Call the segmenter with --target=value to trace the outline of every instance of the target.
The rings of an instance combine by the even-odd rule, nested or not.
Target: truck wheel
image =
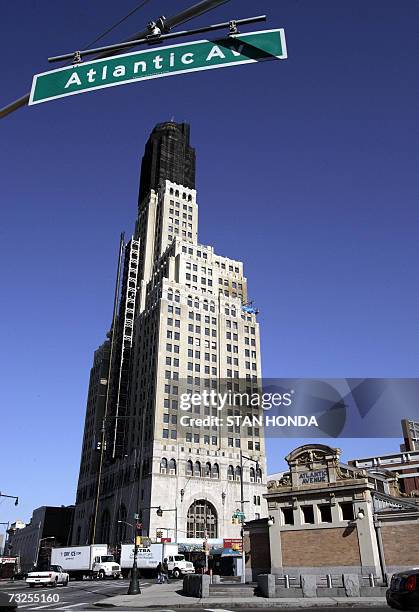
[[[173,576],[176,580],[177,579],[181,577],[181,571],[177,568],[176,567],[173,571]]]
[[[105,574],[103,570],[102,570],[100,571],[99,572],[98,577],[101,581],[102,580],[105,578]]]
[[[66,579],[63,583],[63,587],[69,586],[68,585],[68,579]]]
[[[54,588],[57,587],[58,583],[58,578],[56,578],[54,582],[53,582],[51,586]]]

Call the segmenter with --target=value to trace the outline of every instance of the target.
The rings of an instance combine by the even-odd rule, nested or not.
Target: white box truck
[[[186,561],[184,555],[178,553],[178,545],[175,543],[158,543],[143,547],[139,547],[137,554],[137,567],[141,570],[155,574],[158,563],[167,558],[169,572],[173,577],[178,578],[185,574],[194,573],[195,571],[193,563]],[[124,575],[126,575],[132,567],[134,558],[134,544],[122,544],[121,549],[120,564]]]
[[[83,579],[84,576],[92,578],[104,579],[105,578],[119,578],[121,575],[121,568],[119,564],[115,562],[113,555],[108,554],[108,546],[105,544],[56,548],[51,549],[51,564],[55,564],[61,566],[70,576],[70,578]]]

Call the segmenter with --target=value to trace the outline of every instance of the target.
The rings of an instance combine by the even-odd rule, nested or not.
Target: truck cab
[[[121,569],[119,564],[115,562],[113,555],[99,555],[94,557],[92,571],[94,576],[96,576],[100,579],[103,579],[107,577],[112,577],[115,579],[119,578],[121,574]]]
[[[179,578],[185,574],[194,573],[194,568],[193,563],[186,561],[184,555],[179,554],[173,555],[168,554],[167,559],[167,563],[169,571],[173,576],[175,578]]]

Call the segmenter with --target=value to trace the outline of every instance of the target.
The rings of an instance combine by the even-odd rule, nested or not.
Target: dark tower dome
[[[171,121],[158,124],[154,127],[146,144],[141,166],[139,197],[139,203],[146,197],[151,189],[156,190],[166,179],[189,188],[195,188],[195,150],[189,145],[190,133],[190,126],[185,123],[178,123]]]

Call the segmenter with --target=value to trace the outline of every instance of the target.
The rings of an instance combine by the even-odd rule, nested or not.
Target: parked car
[[[30,587],[34,587],[39,584],[40,585],[56,587],[60,584],[63,586],[67,586],[69,579],[69,574],[63,571],[62,567],[58,565],[51,565],[45,570],[36,570],[28,573],[26,580],[26,582]]]
[[[401,572],[397,573],[392,576],[390,586],[386,593],[387,604],[391,607],[400,610],[419,610],[419,568],[415,568],[409,571]]]

